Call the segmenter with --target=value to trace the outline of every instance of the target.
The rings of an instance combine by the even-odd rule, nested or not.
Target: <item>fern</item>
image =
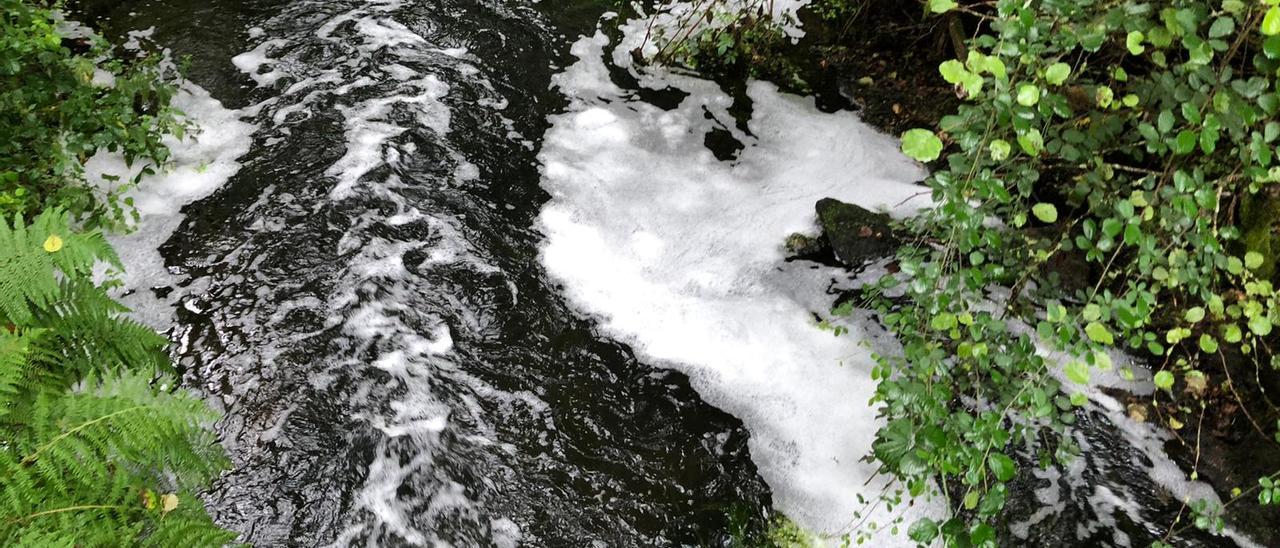
[[[0,546],[223,546],[236,536],[215,526],[195,496],[227,463],[208,425],[218,418],[202,402],[184,393],[157,390],[157,382],[173,383],[166,351],[167,339],[123,315],[128,311],[91,280],[94,266],[101,261],[119,267],[119,259],[99,232],[74,232],[61,212],[49,210],[26,225],[20,217],[11,224],[0,222],[0,433]]]
[[[13,226],[0,221],[0,321],[15,325],[29,323],[33,310],[48,306],[59,294],[59,271],[67,280],[87,280],[99,260],[122,269],[119,258],[99,231],[73,233],[69,226],[66,214],[57,208],[41,213],[28,227],[20,216],[15,216]]]

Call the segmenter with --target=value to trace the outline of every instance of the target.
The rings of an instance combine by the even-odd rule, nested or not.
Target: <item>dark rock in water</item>
[[[892,230],[890,217],[886,214],[874,212],[861,207],[829,198],[824,198],[816,203],[816,212],[825,237],[837,261],[847,267],[859,267],[865,262],[893,254],[900,245],[900,241]]]

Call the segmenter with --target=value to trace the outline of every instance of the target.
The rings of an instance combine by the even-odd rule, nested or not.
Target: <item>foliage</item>
[[[169,105],[175,90],[175,76],[156,55],[125,59],[115,57],[111,47],[97,36],[73,37],[54,12],[23,0],[0,0],[0,218],[11,218],[15,213],[30,217],[45,207],[60,206],[85,223],[120,226],[133,211],[124,193],[138,178],[149,174],[170,157],[162,138],[170,133],[181,137],[186,128],[179,112]],[[122,174],[105,174],[106,182],[86,181],[83,162],[100,150],[122,154],[128,164],[143,163],[142,171],[131,181],[121,181]]]
[[[0,370],[0,429],[5,432],[0,454],[0,543],[9,546],[111,546],[123,543],[164,546],[181,543],[209,546],[223,545],[235,536],[214,526],[194,493],[225,465],[220,449],[206,425],[216,418],[198,399],[163,388],[174,382],[165,353],[166,339],[122,315],[126,310],[91,281],[93,266],[98,260],[121,266],[99,231],[74,232],[60,210],[48,210],[28,225],[20,218],[0,224],[0,272],[29,271],[15,284],[7,274],[0,281]]]
[[[650,36],[659,49],[650,60],[662,64],[677,65],[713,76],[736,75],[771,79],[801,88],[805,87],[796,66],[783,55],[783,48],[791,42],[782,25],[793,22],[793,13],[774,15],[771,0],[712,0],[692,6],[682,3],[668,4],[650,18]],[[657,22],[668,17],[670,22],[666,24]]]
[[[1244,237],[1256,220],[1241,216],[1246,203],[1267,210],[1277,207],[1272,193],[1280,180],[1277,72],[1280,66],[1280,1],[1000,0],[955,7],[981,20],[966,59],[943,62],[939,72],[966,100],[956,113],[941,120],[936,137],[947,145],[943,165],[928,179],[936,206],[908,223],[917,242],[899,251],[897,273],[887,275],[868,291],[883,320],[902,342],[902,356],[880,356],[874,373],[886,423],[878,433],[873,456],[915,496],[937,489],[957,505],[942,524],[922,519],[908,529],[912,540],[962,545],[994,544],[993,521],[1002,509],[1017,467],[1008,447],[1033,447],[1040,464],[1068,458],[1077,450],[1063,433],[1074,421],[1094,371],[1113,369],[1112,353],[1121,349],[1155,359],[1156,398],[1169,398],[1176,381],[1200,382],[1225,360],[1222,345],[1231,344],[1261,367],[1271,368],[1270,336],[1280,317],[1273,280],[1275,254],[1269,243]],[[904,136],[904,151],[925,162],[937,157],[935,142],[916,130]],[[1221,529],[1220,510],[1200,501],[1193,506],[1196,526]],[[949,8],[955,3],[930,1],[929,8]],[[1075,278],[1057,273],[1074,263]],[[1167,425],[1181,427],[1175,416],[1167,416]],[[1046,359],[1046,350],[1065,359]]]
[[[166,353],[167,339],[123,315],[128,311],[106,293],[112,282],[94,284],[95,269],[103,264],[116,271],[124,267],[100,230],[122,226],[131,204],[122,196],[129,184],[103,190],[85,180],[83,162],[100,149],[121,154],[130,163],[141,161],[157,167],[169,158],[162,137],[185,129],[170,103],[175,87],[158,61],[148,58],[126,62],[112,58],[109,46],[97,38],[69,39],[52,11],[17,0],[0,0],[0,432],[0,544],[7,546],[222,546],[236,537],[213,524],[195,493],[222,469],[226,460],[208,427],[216,417],[200,400],[170,388],[176,382]]]

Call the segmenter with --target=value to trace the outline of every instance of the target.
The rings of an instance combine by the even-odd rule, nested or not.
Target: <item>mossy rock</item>
[[[837,261],[848,267],[859,267],[868,261],[877,259],[893,254],[900,245],[900,240],[894,232],[888,215],[871,211],[856,205],[846,203],[826,197],[816,203],[816,210],[819,223]]]
[[[1264,260],[1261,266],[1254,270],[1259,278],[1276,282],[1277,268],[1276,261],[1280,254],[1280,238],[1275,237],[1275,233],[1280,227],[1280,198],[1274,189],[1268,188],[1256,193],[1249,193],[1243,197],[1240,213],[1243,236],[1242,240],[1246,251],[1256,252],[1262,255]]]

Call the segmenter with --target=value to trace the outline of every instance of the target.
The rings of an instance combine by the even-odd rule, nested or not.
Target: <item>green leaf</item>
[[[1159,389],[1165,390],[1169,390],[1173,387],[1174,378],[1172,374],[1168,371],[1159,371],[1154,375],[1153,380],[1154,385]]]
[[[965,509],[971,510],[977,507],[979,500],[979,493],[975,490],[976,491],[971,491],[965,496],[964,501],[964,505]]]
[[[991,156],[993,161],[1002,161],[1006,159],[1010,156],[1012,149],[1010,143],[1001,139],[996,139],[991,142],[989,146]]]
[[[923,129],[911,129],[902,135],[902,151],[909,157],[922,162],[931,162],[939,157],[943,147],[941,140],[931,131]]]
[[[1053,223],[1057,221],[1058,217],[1058,212],[1055,206],[1049,203],[1037,203],[1032,208],[1032,212],[1035,217],[1041,221],[1047,223]]]
[[[1090,322],[1085,327],[1085,331],[1090,340],[1099,344],[1110,345],[1114,343],[1114,338],[1108,329],[1100,323],[1096,322]]]
[[[1189,130],[1183,130],[1178,133],[1176,140],[1175,152],[1178,154],[1187,154],[1193,151],[1198,143],[1199,137],[1196,132]]]
[[[1199,339],[1199,346],[1202,351],[1206,353],[1216,353],[1218,349],[1218,343],[1214,337],[1206,333],[1201,335]]]
[[[1143,32],[1135,30],[1128,33],[1126,40],[1126,47],[1132,55],[1139,55],[1145,52],[1145,46],[1142,45],[1146,38],[1145,34]]]
[[[1269,335],[1273,328],[1271,321],[1266,317],[1262,315],[1259,315],[1249,320],[1248,324],[1250,331],[1259,336],[1265,336]]]
[[[1090,372],[1087,364],[1077,360],[1073,360],[1064,367],[1064,372],[1067,378],[1073,382],[1080,384],[1088,384],[1090,379]]]
[[[1242,339],[1242,331],[1238,325],[1230,324],[1224,327],[1223,338],[1226,342],[1234,344],[1240,342]]]
[[[1198,306],[1197,307],[1193,307],[1187,310],[1184,315],[1184,319],[1189,323],[1194,324],[1203,320],[1205,316],[1205,309]]]
[[[1039,155],[1044,146],[1043,136],[1039,130],[1034,128],[1018,135],[1017,140],[1021,148],[1029,155],[1034,157]]]
[[[1264,261],[1264,257],[1261,253],[1250,251],[1245,254],[1244,261],[1245,267],[1251,270],[1255,270],[1262,266]]]
[[[1040,98],[1040,91],[1039,87],[1033,84],[1024,84],[1019,87],[1017,92],[1016,101],[1020,104],[1028,107],[1033,106],[1039,102]]]
[[[938,525],[932,520],[928,518],[921,518],[913,523],[908,530],[908,537],[915,542],[925,545],[931,544],[938,535],[940,531]]]
[[[1261,26],[1261,31],[1264,35],[1271,36],[1280,34],[1280,6],[1273,6],[1268,10],[1263,19]]]
[[[945,13],[957,7],[957,3],[953,0],[929,0],[928,5],[929,11],[936,14]]]
[[[1070,66],[1065,63],[1060,62],[1052,65],[1045,70],[1045,78],[1048,83],[1055,86],[1063,84],[1067,79],[1071,72]]]
[[[1013,460],[1009,457],[1001,453],[992,452],[988,457],[988,466],[999,482],[1006,482],[1012,479],[1016,473],[1016,466]]]
[[[1216,19],[1209,29],[1209,38],[1221,38],[1232,34],[1235,30],[1235,22],[1233,18],[1224,16]]]

